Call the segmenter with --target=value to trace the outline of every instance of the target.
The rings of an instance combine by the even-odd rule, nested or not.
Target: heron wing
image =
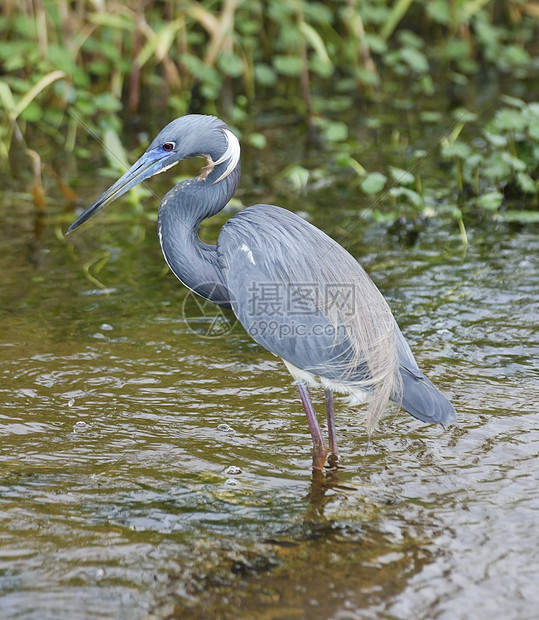
[[[424,422],[430,423],[435,422],[445,425],[456,422],[456,413],[452,404],[432,383],[420,370],[408,344],[397,325],[397,350],[402,386],[401,406],[414,417]]]
[[[226,223],[219,236],[217,252],[231,298],[232,308],[247,332],[260,344],[296,367],[335,381],[364,383],[368,390],[374,376],[387,371],[387,355],[395,351],[393,328],[394,322],[389,307],[370,278],[356,260],[340,245],[320,230],[293,213],[272,205],[256,205],[242,211]]]
[[[297,368],[318,375],[344,387],[351,385],[372,392],[371,414],[376,421],[390,398],[401,404],[411,415],[425,422],[452,423],[456,416],[452,405],[421,372],[385,300],[363,268],[344,248],[320,230],[293,213],[272,205],[255,205],[244,210],[226,223],[219,236],[217,252],[222,272],[230,293],[232,308],[247,332],[261,345]]]

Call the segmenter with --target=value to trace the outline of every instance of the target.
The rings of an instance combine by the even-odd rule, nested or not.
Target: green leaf
[[[387,177],[383,174],[378,172],[374,172],[368,174],[362,181],[360,185],[361,189],[367,194],[373,194],[377,193],[383,189],[386,183]]]
[[[335,11],[331,8],[324,6],[324,4],[317,2],[306,2],[302,4],[305,12],[305,17],[311,22],[323,25],[331,24],[334,20],[335,16]]]
[[[419,82],[421,86],[421,91],[428,96],[434,95],[435,90],[434,83],[431,76],[429,74],[425,74],[420,77]]]
[[[466,59],[471,55],[471,50],[470,45],[467,41],[463,40],[456,39],[452,39],[447,42],[446,48],[446,53],[449,59],[453,60],[457,60]]]
[[[263,86],[267,86],[269,87],[274,86],[277,82],[277,76],[275,70],[270,66],[266,64],[261,63],[254,66],[254,73],[256,82]]]
[[[300,56],[277,55],[273,59],[273,64],[278,73],[288,76],[298,76],[301,74],[303,67],[302,60]]]
[[[394,197],[398,199],[403,199],[408,202],[410,202],[413,206],[417,208],[421,208],[424,203],[423,199],[420,194],[415,191],[405,187],[394,187],[390,189],[389,194]]]
[[[221,53],[218,59],[218,65],[221,70],[224,74],[234,78],[238,78],[243,74],[244,70],[244,63],[240,57],[233,53]]]
[[[447,2],[447,0],[432,0],[425,4],[425,8],[426,12],[433,21],[440,24],[447,26],[451,23],[450,3]]]
[[[522,112],[525,118],[528,126],[527,131],[528,136],[533,140],[539,142],[539,104],[531,104]]]
[[[500,148],[504,148],[508,142],[508,138],[504,135],[492,133],[485,129],[483,130],[483,134],[488,141],[493,147]]]
[[[402,30],[398,32],[398,37],[399,41],[403,47],[410,48],[415,48],[420,49],[424,47],[424,40],[419,36],[410,30]]]
[[[97,109],[106,112],[115,112],[121,109],[122,105],[120,101],[111,93],[102,93],[92,98]]]
[[[309,67],[314,73],[322,78],[327,78],[331,77],[334,73],[334,68],[332,64],[329,64],[321,60],[320,56],[314,56],[309,59]]]
[[[420,112],[420,118],[422,122],[429,123],[437,123],[443,120],[443,115],[441,112],[432,110],[425,110]]]
[[[484,156],[480,153],[472,153],[470,156],[465,159],[465,164],[467,169],[473,170],[479,167],[484,158]]]
[[[478,115],[472,111],[468,108],[459,107],[454,110],[451,115],[453,119],[460,123],[470,123],[475,121],[478,119]]]
[[[355,73],[358,80],[365,85],[377,86],[381,83],[380,76],[377,72],[370,71],[365,67],[358,67]]]
[[[256,148],[261,149],[265,148],[267,141],[265,135],[260,133],[257,132],[249,134],[248,139],[248,143],[252,146]]]
[[[216,69],[207,65],[195,55],[185,53],[180,56],[181,61],[193,76],[207,83],[210,83],[214,85],[220,85],[221,79]]]
[[[524,172],[520,172],[516,174],[517,182],[522,191],[526,193],[535,194],[538,190],[536,183],[529,175]]]
[[[283,171],[283,175],[293,186],[296,192],[300,193],[304,192],[307,186],[310,176],[309,170],[302,166],[298,164],[292,164]]]
[[[506,109],[508,108],[497,111],[493,123],[496,128],[502,131],[515,131],[519,132],[524,130],[526,126],[526,120],[521,111],[512,109]]]
[[[386,23],[390,14],[390,10],[386,6],[367,2],[363,4],[361,10],[361,14],[364,24],[371,24],[382,25]]]
[[[444,144],[441,150],[442,156],[448,159],[453,158],[465,159],[471,156],[472,152],[471,147],[467,144],[460,142],[456,142],[452,144]]]
[[[127,15],[117,14],[104,10],[102,11],[90,13],[89,17],[89,21],[98,25],[110,27],[109,28],[114,31],[119,30],[134,31],[136,21]]]
[[[340,142],[346,140],[348,136],[348,127],[345,123],[341,122],[333,121],[335,122],[329,122],[324,129],[324,136],[327,141],[334,142]]]
[[[401,49],[400,54],[401,59],[407,64],[410,68],[418,73],[426,73],[429,69],[429,64],[425,54],[419,50],[411,47]]]
[[[524,66],[530,63],[530,57],[523,45],[513,44],[503,46],[500,57],[498,61],[501,66],[506,66],[510,67],[519,66]]]
[[[339,167],[346,168],[351,168],[359,177],[363,178],[367,174],[366,171],[361,164],[348,153],[343,151],[339,151],[336,155],[335,159],[336,163]]]
[[[527,167],[525,162],[518,158],[508,152],[503,152],[502,155],[503,160],[514,170],[518,172],[522,172],[526,170]]]
[[[506,211],[500,212],[500,216],[502,217],[504,221],[511,222],[521,222],[531,224],[539,224],[539,211],[512,210],[508,210]]]
[[[495,182],[502,182],[507,180],[511,175],[511,168],[503,156],[503,153],[495,152],[484,161],[482,168],[484,176],[488,179]]]
[[[522,100],[518,98],[512,96],[506,95],[500,95],[500,100],[507,105],[510,106],[520,109],[524,108],[527,104]]]
[[[43,112],[41,106],[34,101],[29,103],[29,104],[21,114],[21,118],[27,121],[32,122],[37,122],[43,118]]]
[[[378,54],[382,54],[386,52],[388,46],[385,40],[381,37],[379,35],[370,33],[365,35],[365,39],[369,47],[372,52]]]
[[[391,176],[395,182],[401,185],[411,185],[415,182],[415,178],[413,174],[405,170],[396,167],[390,166],[389,168]]]
[[[500,206],[502,202],[503,198],[502,194],[496,191],[492,192],[489,192],[477,198],[477,205],[482,208],[488,210],[497,210]]]

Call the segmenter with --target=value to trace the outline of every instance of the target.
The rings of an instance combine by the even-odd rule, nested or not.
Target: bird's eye
[[[175,147],[175,143],[173,142],[167,142],[162,145],[163,150],[168,152],[173,151]]]

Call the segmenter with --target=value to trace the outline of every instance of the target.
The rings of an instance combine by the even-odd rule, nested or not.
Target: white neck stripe
[[[228,162],[227,168],[223,173],[213,184],[217,183],[221,181],[231,174],[231,173],[236,167],[239,161],[241,151],[239,142],[236,136],[228,129],[223,129],[227,143],[227,149],[223,154],[213,165],[215,166],[225,162]]]

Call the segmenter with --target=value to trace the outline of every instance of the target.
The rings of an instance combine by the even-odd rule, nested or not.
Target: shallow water
[[[431,224],[411,246],[381,226],[361,226],[344,239],[386,296],[425,373],[453,400],[459,423],[447,430],[422,424],[401,412],[391,413],[368,442],[360,414],[340,402],[337,421],[342,456],[339,470],[311,477],[311,440],[293,384],[280,361],[258,347],[228,314],[221,318],[224,335],[207,330],[212,321],[164,268],[152,222],[103,218],[65,241],[61,233],[68,221],[54,216],[36,223],[28,196],[12,189],[2,194],[0,373],[1,494],[0,499],[0,608],[4,619],[142,618],[470,618],[535,618],[539,601],[535,579],[539,570],[539,423],[536,324],[539,244],[532,228],[515,229],[491,222],[469,227],[470,246],[464,250],[455,224]],[[312,220],[338,238],[342,217],[333,204],[311,208]],[[82,190],[86,203],[96,197],[96,186]],[[301,209],[305,198],[292,198],[287,207]],[[319,394],[315,405],[320,413],[324,405]]]

